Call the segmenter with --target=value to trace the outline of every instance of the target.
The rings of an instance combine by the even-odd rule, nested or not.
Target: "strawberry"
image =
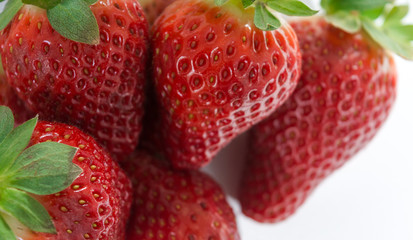
[[[0,177],[7,176],[8,181],[3,180],[0,189],[0,198],[0,208],[12,215],[0,214],[0,232],[5,233],[8,228],[14,232],[16,238],[4,238],[6,239],[47,240],[69,239],[73,240],[96,239],[124,239],[127,219],[132,201],[132,190],[130,181],[125,174],[111,158],[96,142],[93,138],[74,127],[60,123],[40,122],[35,118],[15,128],[1,143],[3,130],[6,129],[4,122],[0,122],[0,155],[3,160],[13,154],[14,160],[25,147],[24,143],[29,143],[27,149],[23,151],[12,166],[8,165],[6,161],[0,161]],[[9,199],[10,192],[16,191],[28,197],[23,191],[31,193],[33,203],[29,206],[24,197]],[[20,212],[7,209],[7,201],[14,207],[21,206],[26,207]],[[15,178],[10,179],[16,165],[23,166]],[[5,116],[4,107],[0,107],[0,119],[9,119],[11,114]],[[25,209],[44,209],[36,215]],[[66,168],[67,174],[59,178],[59,172]],[[21,160],[22,156],[26,156],[25,161]],[[4,221],[9,224],[2,225]],[[17,144],[16,139],[21,139]],[[11,185],[5,186],[4,182]],[[9,142],[15,144],[9,146]],[[37,147],[38,151],[32,150]],[[13,148],[19,150],[14,152]]]
[[[129,160],[126,167],[134,185],[134,199],[132,215],[127,233],[127,239],[186,239],[190,240],[199,239],[209,239],[235,240],[240,239],[237,229],[235,217],[231,208],[226,201],[224,193],[217,183],[204,173],[186,170],[174,171],[169,164],[159,161],[144,151],[138,151]]]
[[[33,117],[34,117],[34,113],[30,110],[28,108],[24,102],[18,96],[14,89],[10,87],[10,86],[7,81],[6,77],[0,66],[0,105],[4,105],[10,107],[13,111],[15,115],[16,124],[20,124],[24,122]]]
[[[146,15],[149,25],[151,25],[154,23],[158,16],[160,16],[164,9],[176,0],[139,0],[140,3]]]
[[[272,16],[264,2],[258,2],[246,9],[234,0],[217,7],[211,0],[178,0],[166,9],[153,26],[153,71],[158,99],[161,106],[162,132],[166,155],[177,168],[198,168],[209,163],[216,153],[226,145],[235,137],[266,117],[285,101],[295,88],[298,79],[301,62],[301,57],[295,33],[287,23],[282,24],[276,17]],[[315,13],[300,2],[293,1],[302,8],[295,14],[302,15],[310,15]],[[271,1],[273,8],[278,9],[277,1]]]
[[[349,2],[351,8],[346,12],[342,9],[339,16],[327,10],[329,23],[322,16],[299,21],[293,21],[292,25],[298,35],[303,56],[302,74],[297,88],[289,100],[270,117],[253,128],[250,139],[248,158],[240,189],[240,199],[243,212],[248,216],[260,222],[279,222],[290,216],[302,205],[313,190],[328,176],[343,165],[370,142],[387,118],[396,97],[396,68],[392,57],[385,48],[393,50],[385,39],[396,39],[394,35],[383,35],[375,25],[374,18],[366,16],[369,9],[376,9],[375,2]],[[341,14],[346,14],[350,17],[358,17],[359,26],[345,25],[340,20]],[[331,0],[328,8],[339,9],[343,2]],[[412,48],[405,48],[404,56],[413,59]],[[400,7],[386,8],[381,9],[391,9],[392,15]],[[386,23],[381,28],[388,32]],[[356,4],[366,4],[364,9]],[[394,40],[392,44],[401,43]]]
[[[121,158],[134,150],[138,142],[138,137],[141,130],[141,120],[143,113],[145,66],[148,58],[147,53],[148,34],[147,23],[139,3],[135,0],[109,0],[99,1],[90,6],[83,0],[43,1],[28,0],[18,11],[4,30],[0,39],[2,60],[10,84],[33,111],[39,114],[41,119],[63,122],[74,125],[90,134],[116,158]],[[47,10],[28,4],[37,4]],[[5,26],[5,22],[0,22],[0,26]],[[2,14],[13,10],[7,9]]]

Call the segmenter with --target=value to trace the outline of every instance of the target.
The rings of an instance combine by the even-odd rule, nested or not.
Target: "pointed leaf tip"
[[[78,176],[82,173],[82,169],[73,163],[73,159],[78,149],[61,143],[51,142],[45,142],[34,145],[23,152],[17,159],[9,171],[15,173],[10,178],[10,186],[24,191],[38,195],[45,195],[57,193],[69,187]]]
[[[258,28],[264,31],[269,31],[277,29],[281,27],[281,23],[278,18],[273,15],[267,8],[263,3],[260,2],[256,4],[256,6],[254,18],[254,22],[257,28]]]
[[[246,8],[252,5],[255,1],[256,0],[242,0],[242,4],[244,8]]]
[[[268,6],[274,10],[289,16],[310,16],[314,15],[318,13],[318,11],[313,10],[306,5],[302,2],[297,0],[272,0],[267,2]]]
[[[1,142],[0,147],[0,162],[3,164],[0,164],[0,174],[6,172],[13,164],[16,159],[20,154],[27,146],[29,143],[38,120],[37,118],[33,118],[17,127],[10,132],[5,139]]]

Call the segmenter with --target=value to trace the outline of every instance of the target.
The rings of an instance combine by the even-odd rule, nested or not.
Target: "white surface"
[[[413,63],[398,58],[397,63],[399,71],[398,97],[390,117],[374,140],[361,152],[343,167],[336,172],[320,185],[303,206],[293,216],[283,223],[265,225],[256,223],[242,215],[237,201],[230,197],[230,201],[237,216],[238,226],[243,240],[413,240],[413,92]],[[210,166],[205,169],[221,183],[228,194],[234,196],[237,190],[243,156],[245,155],[245,136],[242,136],[221,152]],[[413,12],[407,20],[413,24]]]

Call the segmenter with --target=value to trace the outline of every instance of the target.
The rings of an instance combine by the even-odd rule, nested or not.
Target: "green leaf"
[[[242,4],[244,8],[246,8],[252,5],[255,1],[256,0],[242,0]]]
[[[214,0],[215,5],[217,6],[221,6],[225,4],[228,0]]]
[[[13,164],[16,159],[20,154],[27,146],[30,140],[35,127],[39,118],[35,117],[19,126],[10,132],[10,134],[1,142],[0,147],[0,175],[6,171],[9,167],[13,165]]]
[[[0,215],[0,237],[1,235],[2,239],[11,240],[17,240],[14,233],[10,228],[6,222],[5,222],[4,218]]]
[[[402,41],[409,42],[413,41],[413,25],[402,25],[396,26],[397,25],[386,28],[384,28],[385,33],[395,39],[399,39],[399,41]]]
[[[56,230],[54,226],[51,218],[46,209],[36,200],[27,194],[19,190],[10,188],[5,188],[0,194],[0,209],[8,213],[13,216],[23,224],[32,230],[38,232],[50,233],[55,234]]]
[[[404,17],[406,17],[409,11],[409,6],[407,5],[402,5],[400,6],[396,6],[392,8],[392,9],[386,17],[383,25],[386,26],[395,25],[400,25]]]
[[[62,2],[53,8],[47,11],[47,15],[52,27],[64,37],[74,41],[89,44],[94,45],[99,43],[99,28],[95,17],[88,4],[83,0],[63,0]]]
[[[330,4],[331,0],[321,0],[321,3],[320,4],[323,9],[328,10],[329,6],[330,8],[331,2]]]
[[[82,171],[82,169],[72,162],[73,158],[76,153],[77,149],[64,144],[53,142],[46,142],[44,143],[37,144],[25,150],[16,160],[14,165],[8,170],[14,174],[9,179],[9,187],[13,187],[24,191],[38,195],[45,195],[57,193],[69,187]]]
[[[281,22],[269,11],[263,3],[260,2],[256,4],[256,6],[254,18],[254,22],[257,28],[262,29],[260,30],[269,31],[274,30],[280,27],[281,26]]]
[[[12,112],[9,107],[4,106],[0,106],[0,143],[4,140],[7,135],[13,130],[14,126],[14,117]]]
[[[361,10],[361,15],[363,16],[371,19],[374,20],[380,17],[384,12],[385,8],[383,7],[378,7],[380,8],[366,10],[362,11]]]
[[[413,60],[413,47],[410,41],[404,41],[403,39],[399,39],[392,36],[387,35],[383,29],[378,28],[374,23],[374,22],[369,19],[363,17],[362,21],[363,27],[372,38],[373,39],[385,48],[399,55],[400,56],[409,60]]]
[[[84,0],[88,5],[92,5],[98,1],[96,0]]]
[[[315,11],[311,9],[306,5],[300,1],[296,0],[272,0],[268,2],[267,1],[267,5],[278,12],[282,13],[289,16],[311,16],[317,13],[319,11]]]
[[[3,30],[10,22],[21,8],[23,5],[22,1],[20,0],[9,0],[5,6],[3,10],[0,14],[0,30]]]
[[[393,0],[330,0],[327,2],[326,0],[322,5],[324,9],[332,11],[361,11],[375,9],[382,7],[389,3],[393,3],[395,1]]]
[[[355,33],[361,30],[362,25],[359,16],[351,14],[348,13],[348,12],[340,11],[328,16],[327,14],[326,18],[330,23],[339,28],[340,28],[349,33]]]
[[[43,9],[50,9],[54,7],[60,3],[62,1],[60,0],[22,0],[23,3],[33,5],[39,7]]]

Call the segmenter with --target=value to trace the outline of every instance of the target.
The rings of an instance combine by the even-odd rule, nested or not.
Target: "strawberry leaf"
[[[387,49],[392,51],[400,56],[409,60],[413,60],[413,47],[410,41],[405,41],[404,39],[400,39],[392,35],[389,35],[382,29],[376,26],[374,22],[367,18],[363,18],[362,23],[364,28],[374,40]]]
[[[0,236],[2,236],[2,238],[9,240],[16,240],[15,234],[14,233],[7,224],[3,217],[0,214]]]
[[[347,32],[351,33],[355,33],[361,30],[362,25],[359,16],[351,14],[348,13],[343,11],[339,11],[332,15],[330,15],[326,16],[327,21],[328,21],[333,25],[346,31]]]
[[[23,3],[37,6],[43,9],[50,9],[54,7],[62,1],[60,0],[22,0]]]
[[[281,26],[281,22],[269,11],[263,3],[260,2],[256,4],[256,6],[254,18],[254,22],[257,28],[262,29],[260,30],[269,31],[274,30],[280,27]]]
[[[14,126],[14,117],[12,112],[9,108],[4,106],[0,106],[0,143],[4,140],[7,135],[13,130]]]
[[[22,1],[20,0],[9,0],[4,7],[3,11],[0,14],[0,30],[3,30],[10,22],[21,8],[23,5]]]
[[[385,9],[384,7],[378,7],[380,8],[373,9],[362,11],[361,10],[361,15],[362,15],[371,19],[374,20],[380,17],[383,13]]]
[[[24,123],[13,130],[7,136],[0,144],[0,174],[2,174],[11,167],[16,159],[19,155],[27,146],[31,138],[33,132],[39,118],[36,117]]]
[[[252,5],[255,1],[256,0],[242,0],[242,4],[244,8],[246,8]]]
[[[79,176],[82,171],[80,167],[72,163],[73,158],[76,153],[77,149],[70,146],[54,142],[47,142],[43,143],[37,144],[25,150],[16,160],[13,166],[8,170],[14,174],[11,177],[9,174],[9,187],[15,188],[38,195],[47,195],[62,191],[71,185],[75,179]]]
[[[47,13],[48,18],[53,28],[63,36],[71,40],[78,42],[94,45],[99,43],[99,28],[95,17],[88,4],[83,0],[63,0],[62,2],[53,8],[48,10]]]
[[[98,1],[96,0],[84,0],[88,5],[92,5]]]
[[[413,40],[413,25],[399,25],[397,26],[392,26],[388,28],[385,28],[384,31],[389,35],[396,39],[398,39],[401,41],[405,41],[412,42]]]
[[[51,218],[46,209],[36,200],[32,197],[25,193],[19,190],[10,188],[5,188],[0,193],[0,209],[3,211],[8,213],[13,216],[23,224],[28,227],[32,230],[38,232],[50,233],[55,234],[56,230],[54,226]]]
[[[389,3],[393,3],[395,1],[393,0],[325,0],[321,3],[323,8],[327,10],[329,12],[340,11],[338,10],[344,11],[342,10],[349,11],[361,11],[375,9],[382,7]]]
[[[402,5],[400,6],[396,6],[392,8],[392,9],[386,17],[383,25],[386,26],[395,25],[399,25],[403,19],[405,17],[406,17],[409,11],[409,6],[407,5]]]
[[[271,8],[278,12],[282,13],[289,16],[311,16],[319,12],[315,11],[309,8],[308,6],[301,2],[297,0],[273,0],[266,3]]]

